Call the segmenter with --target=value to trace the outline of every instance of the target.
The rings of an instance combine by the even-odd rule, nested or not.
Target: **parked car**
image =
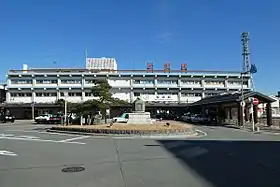
[[[59,115],[51,115],[51,117],[50,117],[48,122],[47,120],[47,123],[56,124],[61,123],[63,119],[63,116]]]
[[[53,116],[50,114],[43,114],[35,118],[35,122],[39,124],[40,123],[49,123],[50,122],[50,118]]]
[[[191,115],[192,114],[189,113],[185,114],[181,117],[182,121],[187,122],[191,122]]]
[[[119,117],[114,117],[113,120],[115,122],[122,123],[126,123],[128,121],[129,115],[128,113],[124,113]]]
[[[15,119],[15,117],[13,115],[9,114],[5,115],[1,115],[1,117],[0,118],[2,123],[4,123],[9,122],[14,123]]]
[[[205,124],[210,122],[210,119],[200,114],[196,114],[191,117],[191,121],[192,123],[196,123]]]

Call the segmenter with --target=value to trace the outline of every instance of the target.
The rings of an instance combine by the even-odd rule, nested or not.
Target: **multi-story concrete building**
[[[177,71],[171,71],[167,73],[161,70],[150,72],[143,70],[119,70],[115,71],[107,70],[97,70],[93,68],[89,69],[28,69],[25,65],[23,70],[9,70],[7,78],[7,88],[6,103],[53,103],[60,99],[66,99],[71,102],[82,102],[94,98],[91,92],[91,89],[97,79],[107,79],[112,88],[112,92],[114,97],[131,102],[140,97],[147,102],[156,103],[164,102],[165,103],[189,103],[197,101],[204,97],[227,92],[238,91],[242,89],[251,91],[250,75],[243,75],[242,79],[240,72],[214,71],[189,71],[185,72]]]

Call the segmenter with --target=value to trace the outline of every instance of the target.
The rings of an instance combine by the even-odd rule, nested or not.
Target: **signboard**
[[[259,100],[257,98],[253,98],[253,105],[258,105],[259,104]]]
[[[154,63],[147,63],[147,72],[153,72],[154,71],[153,64]]]
[[[187,70],[187,64],[181,64],[181,70],[182,72],[186,72]]]
[[[169,73],[170,73],[170,63],[166,63],[165,65],[164,63],[164,72]]]

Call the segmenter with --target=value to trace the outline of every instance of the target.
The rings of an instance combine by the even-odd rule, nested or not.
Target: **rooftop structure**
[[[103,69],[112,70],[117,70],[117,63],[115,58],[109,58],[104,57],[100,58],[86,58],[86,69],[99,70]]]

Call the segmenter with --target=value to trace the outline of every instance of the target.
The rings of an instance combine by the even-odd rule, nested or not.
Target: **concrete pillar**
[[[36,95],[35,91],[33,89],[32,94],[32,102],[35,103]]]
[[[82,79],[81,84],[82,82],[82,88],[84,88],[85,82],[85,77],[83,75]]]
[[[60,98],[60,92],[61,91],[57,90],[57,100],[61,99]]]
[[[133,102],[134,92],[132,90],[130,93],[130,102],[132,103]]]
[[[227,88],[228,86],[228,82],[227,78],[224,82],[225,87]]]
[[[254,105],[253,108],[254,114],[253,112],[254,116],[253,114],[254,119],[254,123],[258,123],[259,119],[258,121],[258,105]]]
[[[229,119],[233,119],[232,110],[232,108],[229,108]]]
[[[35,86],[36,84],[36,80],[33,76],[32,81],[32,86]]]
[[[62,85],[61,84],[61,80],[62,79],[58,78],[57,83],[58,86]]]
[[[6,92],[6,102],[8,102],[8,104],[11,100],[11,94],[8,92]]]
[[[85,100],[85,91],[83,89],[82,93],[82,97],[81,98],[83,103]]]
[[[201,86],[204,87],[205,85],[205,80],[203,78],[201,81]]]
[[[270,126],[272,125],[272,112],[271,103],[267,103],[266,108],[267,125]]]
[[[245,107],[245,120],[246,122],[249,121],[250,117],[249,119],[249,108],[247,107]]]
[[[243,126],[244,124],[244,118],[242,108],[243,108],[239,102],[238,105],[238,124],[239,126]]]
[[[181,102],[181,91],[179,91],[178,94],[178,102]]]
[[[203,99],[205,96],[205,92],[202,92],[202,95],[201,95]]]

